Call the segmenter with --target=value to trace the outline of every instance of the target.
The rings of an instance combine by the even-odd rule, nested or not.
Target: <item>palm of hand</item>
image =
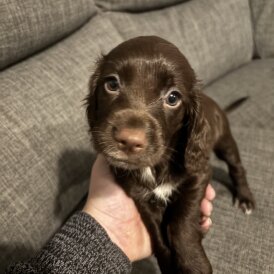
[[[116,184],[113,176],[111,173],[105,160],[102,156],[98,156],[93,168],[91,176],[91,181],[88,199],[84,209],[88,213],[92,215],[104,228],[113,242],[117,244],[128,257],[132,261],[147,257],[152,254],[150,239],[146,228],[141,220],[141,218],[133,200],[127,196],[121,187]]]

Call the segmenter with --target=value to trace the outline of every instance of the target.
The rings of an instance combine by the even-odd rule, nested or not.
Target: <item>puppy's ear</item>
[[[187,111],[187,138],[184,158],[185,160],[185,167],[187,171],[192,174],[203,171],[208,159],[207,158],[208,152],[209,146],[208,148],[209,125],[204,115],[204,110],[201,103],[201,92],[200,88],[198,84],[195,84],[190,93],[190,100]]]
[[[86,107],[87,105],[86,112],[88,121],[90,128],[91,128],[96,117],[96,113],[98,105],[97,103],[97,99],[98,81],[99,80],[101,73],[102,67],[104,60],[104,56],[101,56],[96,62],[95,67],[96,65],[94,73],[91,76],[89,82],[89,93],[85,100],[86,100]]]

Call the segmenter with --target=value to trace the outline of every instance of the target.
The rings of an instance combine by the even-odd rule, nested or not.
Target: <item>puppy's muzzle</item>
[[[128,169],[134,169],[152,165],[160,160],[162,156],[164,147],[163,142],[162,132],[157,120],[147,112],[140,110],[132,109],[126,108],[128,109],[119,110],[111,113],[107,120],[106,129],[106,139],[98,140],[98,144],[102,143],[103,147],[102,150],[109,159],[112,165]]]
[[[118,149],[122,151],[128,155],[137,155],[142,153],[146,148],[148,144],[146,136],[145,130],[141,128],[135,128],[123,127],[121,128],[113,127],[113,138],[115,141]]]

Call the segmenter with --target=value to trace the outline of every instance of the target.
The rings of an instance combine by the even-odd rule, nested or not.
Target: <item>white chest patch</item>
[[[166,203],[168,203],[171,195],[176,189],[176,188],[177,187],[170,183],[164,183],[158,186],[152,191],[157,198],[162,200]],[[155,177],[154,176],[150,167],[147,167],[143,169],[141,173],[141,180],[143,180],[145,182],[155,185],[156,181]],[[145,196],[149,194],[150,193],[146,193]]]
[[[165,183],[158,186],[153,190],[153,192],[156,196],[157,198],[162,199],[166,204],[169,200],[169,198],[173,192],[176,188],[175,186],[169,183]]]
[[[141,178],[143,181],[147,181],[151,183],[154,183],[155,182],[155,178],[150,167],[145,167],[147,168],[144,168],[141,174]]]

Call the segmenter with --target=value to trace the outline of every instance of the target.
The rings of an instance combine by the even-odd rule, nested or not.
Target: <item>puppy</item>
[[[87,115],[93,142],[95,149],[104,155],[111,167],[119,183],[134,200],[151,237],[153,249],[161,270],[165,274],[188,273],[212,273],[212,268],[201,243],[202,235],[200,224],[200,204],[211,177],[209,158],[212,150],[228,164],[230,176],[235,187],[240,206],[246,214],[252,213],[255,203],[247,182],[236,144],[232,136],[226,116],[213,100],[201,93],[193,70],[184,56],[174,45],[158,37],[152,36],[145,36],[131,39],[121,44],[99,60],[95,71],[90,80],[90,92],[87,98]]]

